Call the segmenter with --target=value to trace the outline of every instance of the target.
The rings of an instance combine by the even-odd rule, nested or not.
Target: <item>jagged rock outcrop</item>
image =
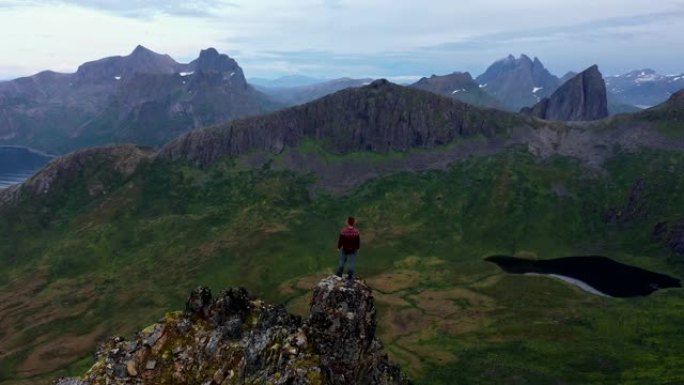
[[[389,362],[381,344],[375,337],[377,323],[374,303],[371,289],[359,280],[348,281],[332,276],[320,282],[314,290],[310,317],[307,321],[309,336],[316,351],[319,355],[324,376],[329,384],[391,384],[404,383],[400,370]]]
[[[430,78],[424,77],[419,80],[410,86],[413,88],[425,90],[445,96],[451,97],[457,100],[480,107],[489,108],[503,108],[500,102],[483,90],[468,72],[461,73],[455,72],[451,74],[442,76],[432,75]]]
[[[485,111],[463,103],[428,92],[399,86],[382,79],[360,88],[343,90],[313,102],[267,115],[235,121],[222,126],[193,131],[169,143],[160,150],[159,158],[166,160],[185,160],[204,167],[223,157],[239,155],[254,151],[264,151],[279,154],[287,147],[295,147],[306,139],[320,140],[326,149],[334,153],[347,153],[355,151],[404,151],[416,148],[430,148],[451,143],[458,139],[479,135],[490,137],[502,132],[508,127],[522,124],[524,119],[506,112],[489,110]]]
[[[571,121],[587,121],[596,120],[608,117],[607,100],[605,83],[598,68],[595,64],[566,82],[552,94],[549,98],[545,98],[531,108],[523,108],[520,113],[548,120]]]
[[[317,284],[311,304],[311,315],[308,320],[289,314],[282,305],[270,305],[252,297],[242,288],[225,290],[214,298],[208,288],[198,288],[191,293],[184,312],[169,313],[157,323],[138,333],[129,341],[117,337],[108,340],[98,347],[96,364],[82,378],[65,378],[55,381],[56,385],[150,384],[256,384],[410,384],[398,368],[389,362],[380,342],[375,339],[376,313],[370,288],[360,280],[348,281],[331,275]]]
[[[561,81],[547,70],[538,58],[531,59],[524,54],[517,58],[511,55],[494,63],[481,75],[477,77],[477,81],[487,93],[499,100],[508,109],[512,111],[518,111],[522,108],[531,106],[540,101],[541,98],[551,95],[560,85]]]

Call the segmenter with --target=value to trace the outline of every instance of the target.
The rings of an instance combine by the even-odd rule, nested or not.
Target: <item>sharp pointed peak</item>
[[[154,53],[153,51],[139,44],[140,45],[137,45],[131,53],[131,55],[136,55],[145,54]]]

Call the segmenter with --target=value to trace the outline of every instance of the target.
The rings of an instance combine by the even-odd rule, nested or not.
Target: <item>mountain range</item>
[[[178,63],[168,56],[155,53],[139,45],[130,55],[111,57],[83,64],[72,74],[64,74],[47,71],[36,75],[0,83],[0,137],[3,143],[25,145],[48,151],[60,153],[84,147],[115,142],[132,142],[144,145],[155,146],[193,128],[269,111],[275,108],[270,100],[247,84],[242,70],[234,60],[212,48],[203,50],[197,59],[187,64]]]
[[[256,88],[247,83],[242,70],[236,61],[212,48],[201,51],[197,59],[187,64],[179,63],[167,55],[157,54],[139,45],[129,55],[110,57],[82,64],[72,75],[47,71],[35,75],[0,83],[0,143],[26,146],[53,153],[65,153],[75,149],[110,143],[132,143],[156,147],[192,129],[274,111],[288,106],[299,105],[350,87],[361,87],[372,80],[344,78],[325,80],[303,76],[288,76],[273,80],[254,78]],[[455,73],[421,79],[411,86],[456,99],[476,106],[517,112],[522,108],[531,107],[550,96],[575,73],[570,72],[560,79],[550,73],[539,59],[521,55],[518,59],[510,55],[493,64],[474,80],[469,73]],[[610,115],[638,111],[637,104],[643,107],[662,102],[684,85],[684,76],[661,76],[650,70],[642,70],[620,76],[606,76],[608,109]]]
[[[661,103],[679,90],[684,89],[684,74],[676,75],[662,75],[651,69],[644,69],[634,71],[621,75],[605,77],[608,89],[613,93],[620,102],[637,106],[641,108],[647,108]]]
[[[355,215],[364,238],[356,267],[377,301],[377,335],[389,357],[417,382],[426,384],[537,383],[606,384],[636,377],[640,383],[675,382],[684,378],[676,336],[684,320],[680,310],[684,302],[680,289],[661,290],[650,297],[624,300],[594,296],[562,281],[535,276],[509,276],[484,260],[488,255],[514,255],[538,260],[567,255],[606,255],[618,261],[679,277],[684,274],[681,225],[684,208],[684,90],[672,95],[664,104],[642,111],[586,122],[552,121],[494,109],[484,109],[433,92],[377,80],[365,86],[345,89],[308,103],[257,116],[246,117],[187,132],[156,149],[128,144],[85,149],[57,158],[25,183],[0,191],[0,281],[0,381],[12,385],[42,383],[64,376],[112,380],[118,372],[126,382],[136,373],[155,379],[156,368],[176,368],[181,376],[195,373],[203,381],[214,381],[219,368],[207,352],[222,351],[234,358],[218,378],[231,371],[274,379],[300,368],[303,373],[315,372],[326,356],[296,349],[311,360],[297,361],[280,354],[301,323],[255,299],[248,312],[221,312],[234,301],[211,302],[205,321],[175,313],[160,323],[159,315],[182,307],[187,293],[200,284],[213,289],[243,286],[265,301],[283,303],[291,313],[307,317],[315,288],[337,263],[335,242],[344,218]],[[571,117],[601,83],[593,66],[550,94],[546,107],[557,106]],[[321,323],[323,331],[356,319],[350,301],[335,302],[339,323]],[[194,333],[160,342],[148,340],[164,325]],[[98,342],[111,335],[135,335],[129,342],[120,339],[92,358]],[[346,341],[340,333],[327,336],[330,343]],[[251,315],[229,322],[223,315]],[[644,340],[658,355],[644,354]]]

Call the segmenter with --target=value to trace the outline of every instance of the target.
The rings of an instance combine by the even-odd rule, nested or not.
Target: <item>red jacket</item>
[[[345,252],[353,252],[357,251],[360,247],[360,233],[356,228],[348,226],[342,229],[339,236],[338,241],[338,249],[341,249]]]

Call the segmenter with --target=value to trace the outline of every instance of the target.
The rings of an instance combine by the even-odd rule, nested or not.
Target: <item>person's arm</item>
[[[343,236],[341,232],[338,238],[337,248],[339,251],[342,247]]]
[[[359,250],[361,245],[360,236],[360,235],[359,233],[356,237],[356,249]]]

